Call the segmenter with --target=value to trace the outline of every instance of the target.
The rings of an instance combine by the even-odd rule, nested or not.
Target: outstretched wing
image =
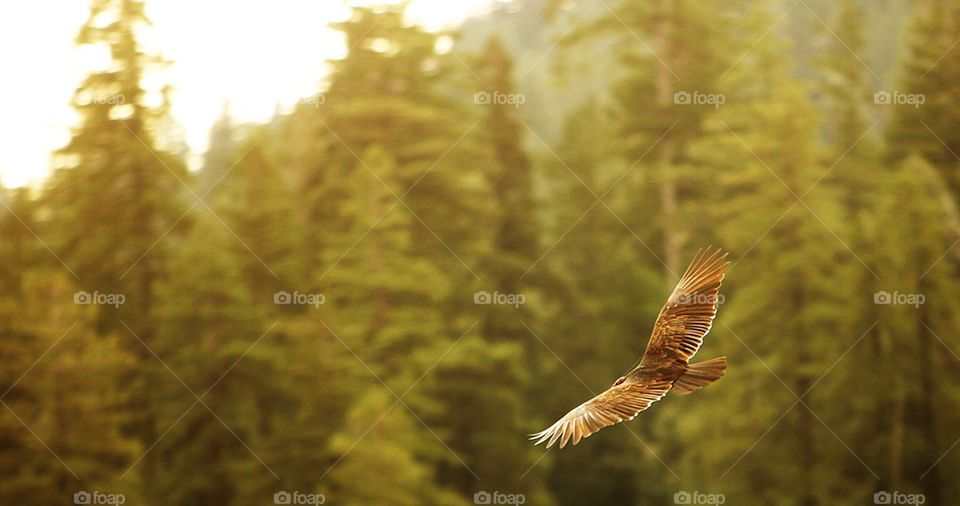
[[[719,291],[726,270],[731,264],[726,259],[727,254],[718,249],[710,253],[709,249],[699,251],[676,286],[659,315],[639,367],[656,367],[670,364],[679,359],[686,363],[699,350],[704,336],[709,332],[716,314]]]
[[[612,387],[572,410],[545,430],[530,436],[530,440],[536,440],[535,445],[547,441],[546,447],[549,448],[559,440],[562,449],[571,438],[574,445],[578,444],[582,438],[588,437],[602,428],[627,420],[631,420],[640,412],[645,410],[654,402],[662,398],[672,388],[672,381],[666,378],[644,379],[632,374],[622,383]]]

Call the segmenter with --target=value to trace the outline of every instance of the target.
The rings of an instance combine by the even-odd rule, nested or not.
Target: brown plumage
[[[615,381],[610,388],[572,410],[548,428],[529,437],[538,444],[546,441],[548,449],[559,440],[561,449],[571,440],[575,445],[598,430],[625,420],[629,420],[671,391],[681,395],[689,394],[709,384],[723,376],[726,368],[726,357],[720,357],[690,365],[689,360],[700,348],[703,338],[709,331],[716,313],[717,298],[725,271],[730,265],[725,254],[718,250],[711,252],[707,249],[699,251],[683,275],[658,316],[644,354],[638,365]]]

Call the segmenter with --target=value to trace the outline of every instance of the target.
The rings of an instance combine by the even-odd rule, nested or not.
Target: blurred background
[[[0,6],[0,139],[0,503],[11,504],[257,505],[262,504],[785,504],[956,504],[960,495],[960,339],[960,248],[960,3],[948,0],[749,0],[725,3],[684,0],[412,0],[405,3],[91,0],[71,3],[44,1]],[[660,307],[696,250],[712,244],[732,253],[718,318],[699,356],[729,356],[728,376],[693,397],[669,396],[633,421],[601,431],[576,447],[546,450],[525,440],[629,370],[642,353]]]

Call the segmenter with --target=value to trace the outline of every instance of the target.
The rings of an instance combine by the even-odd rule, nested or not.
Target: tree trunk
[[[662,139],[657,162],[661,172],[660,178],[661,216],[664,261],[667,279],[671,280],[679,275],[679,245],[677,211],[677,195],[676,184],[671,173],[675,150],[674,141],[668,137]],[[672,4],[672,0],[662,0],[660,4],[661,17],[656,28],[655,45],[662,61],[671,61],[671,47],[669,37],[668,11]],[[656,89],[658,105],[664,108],[669,107],[672,102],[671,70],[664,64],[656,65]],[[673,283],[669,280],[668,285]]]

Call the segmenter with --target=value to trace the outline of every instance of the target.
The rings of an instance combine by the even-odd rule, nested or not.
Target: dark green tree
[[[898,92],[905,95],[912,94],[924,98],[921,105],[891,104],[886,107],[891,110],[886,133],[888,160],[892,162],[901,161],[913,154],[920,154],[936,167],[950,186],[955,200],[960,196],[960,173],[957,169],[957,155],[960,151],[960,116],[954,106],[960,86],[960,60],[956,56],[955,42],[960,36],[960,6],[950,1],[933,0],[917,4],[915,17],[907,36],[907,57],[901,63]]]
[[[532,163],[522,145],[526,130],[517,116],[517,106],[505,103],[476,104],[486,107],[482,127],[484,139],[492,150],[494,163],[488,168],[487,180],[497,211],[492,242],[492,250],[484,266],[491,285],[489,290],[509,294],[524,294],[533,286],[523,279],[539,255],[538,239],[539,229],[533,192],[533,176]],[[475,67],[482,76],[481,93],[496,93],[506,97],[518,94],[512,81],[512,61],[499,39],[493,38],[488,43]],[[487,313],[482,330],[485,335],[494,340],[518,341],[524,338],[527,332],[520,322],[521,318],[531,318],[525,308],[515,308],[504,305],[494,305]]]
[[[9,200],[5,191],[0,194],[4,206],[0,210],[0,335],[3,343],[0,370],[4,416],[0,417],[0,437],[3,441],[0,462],[3,472],[0,495],[6,503],[46,502],[53,503],[69,501],[77,491],[92,490],[124,494],[131,500],[137,500],[139,491],[135,482],[122,483],[117,479],[140,453],[139,444],[121,431],[130,420],[126,407],[128,391],[120,383],[120,374],[131,366],[131,354],[116,335],[100,336],[95,331],[94,307],[76,304],[74,294],[78,291],[71,274],[33,234],[46,228],[38,217],[40,208],[28,189],[14,192]]]
[[[957,296],[955,284],[949,282],[957,267],[943,255],[956,239],[957,229],[948,186],[935,168],[920,157],[913,157],[883,174],[881,198],[877,199],[877,214],[884,217],[883,225],[875,228],[879,285],[874,295],[877,317],[875,349],[871,363],[889,364],[888,375],[875,367],[866,375],[874,386],[869,397],[878,416],[876,433],[887,434],[876,453],[884,484],[892,490],[920,490],[929,502],[940,502],[957,494],[957,486],[949,477],[949,470],[958,457],[944,454],[944,446],[955,440],[954,432],[944,429],[956,421],[955,410],[949,407],[957,401],[957,390],[949,378],[955,377],[960,365],[951,351],[958,347],[956,314],[943,306]],[[894,296],[923,296],[922,303],[906,304]],[[942,456],[944,461],[933,465]]]
[[[697,164],[709,169],[713,193],[705,205],[714,210],[709,215],[724,246],[733,251],[736,262],[731,270],[719,321],[709,341],[739,366],[730,370],[729,381],[744,382],[752,387],[716,391],[689,410],[678,412],[664,423],[678,425],[681,439],[699,433],[699,451],[684,453],[681,475],[707,469],[699,489],[727,490],[728,500],[749,492],[751,501],[772,501],[786,493],[799,504],[820,504],[841,497],[864,497],[871,488],[850,489],[839,473],[818,464],[827,460],[845,468],[860,465],[837,438],[828,428],[842,410],[834,409],[826,392],[839,376],[822,377],[867,328],[854,332],[843,307],[857,296],[854,281],[862,267],[857,251],[849,250],[850,231],[845,221],[836,186],[819,181],[827,169],[820,161],[816,129],[819,119],[802,86],[789,80],[785,64],[776,62],[777,38],[757,46],[753,62],[731,73],[738,107],[719,107],[710,131],[696,145]],[[751,410],[751,419],[732,417],[720,421],[709,415],[722,407],[736,411]],[[762,434],[748,429],[774,426],[755,447],[750,447]],[[789,458],[791,465],[773,468],[762,463]],[[869,471],[857,467],[859,478]],[[749,458],[739,459],[749,447]],[[799,404],[795,396],[805,396]]]
[[[591,393],[579,383],[578,376],[595,392],[605,389],[616,376],[630,367],[645,347],[645,340],[664,296],[661,274],[662,266],[645,251],[637,251],[637,239],[596,197],[601,195],[614,214],[626,216],[633,199],[606,191],[621,184],[644,188],[638,181],[640,174],[622,161],[616,152],[613,132],[616,127],[609,110],[594,98],[575,108],[568,118],[556,152],[542,168],[547,187],[547,243],[555,246],[534,269],[547,272],[550,279],[545,315],[528,325],[545,343],[532,335],[528,337],[536,348],[537,379],[534,383],[534,396],[538,401],[538,425],[546,426]],[[543,459],[553,464],[549,477],[550,489],[560,504],[579,504],[592,501],[633,502],[647,498],[655,501],[666,495],[660,488],[670,482],[662,479],[659,484],[644,478],[668,473],[644,445],[625,429],[601,432],[590,438],[590,443]],[[649,442],[649,424],[630,427],[636,436]],[[593,462],[588,473],[584,472],[583,462]],[[556,384],[574,385],[557,391]],[[600,347],[592,336],[602,339]],[[576,377],[563,365],[569,365]]]
[[[269,465],[258,461],[262,440],[272,431],[281,429],[271,425],[270,411],[261,401],[277,395],[279,353],[246,284],[240,253],[233,245],[233,238],[216,218],[209,216],[197,219],[183,246],[170,264],[179,275],[162,284],[158,293],[160,326],[153,350],[158,356],[150,366],[157,380],[155,398],[158,426],[167,433],[150,452],[158,464],[157,471],[145,485],[152,500],[169,504],[230,503],[240,500],[265,475],[271,479]],[[196,279],[207,280],[202,286],[195,283]],[[204,473],[196,472],[197,466],[203,466]],[[202,402],[196,400],[191,391],[202,398]]]

